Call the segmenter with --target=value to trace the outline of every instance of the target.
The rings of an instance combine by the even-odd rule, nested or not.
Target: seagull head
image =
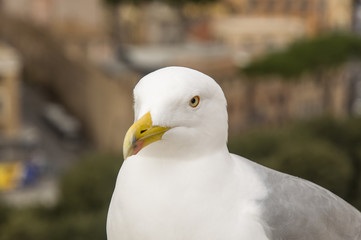
[[[145,76],[139,81],[134,90],[134,102],[135,122],[129,129],[126,134],[124,141],[123,148],[124,159],[134,155],[159,158],[183,157],[198,157],[205,153],[211,154],[226,145],[228,128],[228,120],[226,106],[226,100],[222,90],[218,84],[210,77],[198,71],[183,67],[166,67],[153,72]]]

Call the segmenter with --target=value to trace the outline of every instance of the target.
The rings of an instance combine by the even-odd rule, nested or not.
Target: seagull
[[[229,153],[227,146],[228,118],[225,96],[220,86],[211,77],[192,69],[174,66],[160,69],[148,74],[139,81],[134,90],[134,99],[135,121],[126,134],[123,147],[124,161],[118,175],[107,218],[107,236],[109,240],[361,240],[361,213],[342,199],[325,189],[311,182],[264,167],[240,156]]]

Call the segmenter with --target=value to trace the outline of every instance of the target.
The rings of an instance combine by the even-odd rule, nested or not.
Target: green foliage
[[[49,223],[46,218],[42,218],[38,213],[38,212],[33,209],[28,209],[14,210],[14,208],[11,212],[11,216],[3,227],[2,231],[0,233],[0,238],[3,240],[7,240],[20,239],[24,240],[43,239],[51,239],[51,236],[48,230]]]
[[[61,191],[62,195],[58,206],[64,211],[75,212],[79,212],[96,211],[101,210],[104,206],[109,204],[109,201],[114,188],[115,179],[121,165],[121,161],[119,156],[103,156],[96,154],[89,154],[82,159],[81,159],[77,165],[70,169],[64,177],[61,186]]]
[[[352,165],[347,155],[341,150],[334,147],[334,145],[328,142],[317,139],[316,140],[299,143],[290,141],[283,144],[282,148],[276,153],[269,158],[265,159],[263,163],[282,172],[286,172],[292,175],[302,177],[318,184],[341,196],[346,196],[352,175]]]
[[[360,184],[361,176],[361,119],[354,118],[345,120],[337,120],[330,118],[323,118],[303,123],[298,123],[278,129],[258,129],[233,139],[229,143],[229,149],[233,152],[246,157],[271,168],[312,181],[330,190],[356,206],[361,208],[361,188]]]
[[[40,207],[20,209],[12,209],[0,204],[0,240],[7,240],[19,239],[24,240],[40,240],[44,239],[61,240],[65,239],[80,240],[86,239],[91,240],[95,240],[106,239],[105,228],[107,211],[116,179],[117,173],[119,171],[122,161],[122,157],[114,155],[88,154],[78,161],[67,173],[63,178],[61,182],[61,188],[62,196],[57,206],[50,208]]]
[[[69,214],[57,217],[55,222],[51,223],[48,232],[52,237],[48,238],[43,238],[45,239],[64,240],[62,239],[81,240],[86,239],[90,240],[92,239],[96,240],[106,239],[106,222],[107,210],[106,208],[101,211],[90,211],[86,213],[78,214]]]
[[[47,239],[58,240],[69,239],[73,240],[94,239],[106,239],[105,232],[106,209],[99,211],[93,211],[81,214],[68,214],[58,213],[56,216],[40,214],[41,210],[37,209],[22,209],[20,210],[12,210],[12,215],[4,225],[3,223],[3,228],[0,234],[1,240],[11,240],[15,239],[28,240],[38,240]]]
[[[343,33],[333,33],[331,34],[325,34],[312,39],[302,39],[292,44],[286,49],[271,53],[251,63],[242,69],[245,74],[250,76],[273,75],[279,75],[286,78],[298,76],[305,72],[313,72],[339,65],[350,59],[361,59],[361,39],[359,36]]]
[[[11,209],[3,203],[0,200],[0,232],[4,231],[3,230],[2,227],[8,222],[11,216]]]

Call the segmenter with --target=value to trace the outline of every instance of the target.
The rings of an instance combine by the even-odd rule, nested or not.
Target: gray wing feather
[[[268,194],[266,198],[260,201],[263,207],[263,215],[264,225],[269,238],[273,240],[342,240],[361,240],[361,213],[345,201],[329,191],[319,186],[308,181],[272,170],[252,162],[250,162],[263,179],[268,189]]]

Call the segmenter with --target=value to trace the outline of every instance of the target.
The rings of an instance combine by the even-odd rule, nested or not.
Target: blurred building
[[[240,133],[246,129],[255,126],[266,125],[275,126],[283,124],[293,120],[307,120],[327,114],[337,117],[346,117],[350,115],[350,111],[348,105],[352,97],[350,94],[350,80],[351,82],[349,64],[339,69],[328,70],[324,77],[327,81],[320,84],[319,76],[305,74],[297,81],[290,81],[286,82],[282,79],[276,76],[272,77],[267,77],[267,81],[257,81],[257,79],[248,79],[245,77],[241,80],[236,78],[223,81],[219,81],[228,101],[229,127],[231,130],[230,135]],[[331,83],[332,87],[328,91],[326,85]],[[324,100],[326,95],[329,96],[328,100]]]
[[[58,30],[66,29],[66,31],[73,31],[73,33],[79,35],[88,33],[89,35],[98,31],[103,31],[102,27],[105,19],[103,6],[101,0],[74,0],[70,1],[58,0],[2,0],[2,11],[17,17],[28,20],[41,26],[47,26],[54,27]]]
[[[17,185],[20,178],[21,166],[18,162],[4,162],[4,145],[16,138],[20,130],[20,120],[19,87],[19,77],[21,64],[19,56],[14,49],[0,41],[0,141],[1,150],[0,159],[0,191],[7,190],[13,188]]]
[[[298,1],[290,0],[223,0],[235,8],[237,13],[247,16],[274,17],[282,17],[293,18],[295,17],[301,19],[304,23],[308,34],[316,34],[321,31],[336,29],[351,29],[352,21],[352,14],[353,0],[296,0]]]
[[[353,30],[357,33],[361,34],[361,1],[359,0],[353,0]]]
[[[108,57],[109,53],[108,38],[109,27],[107,24],[108,16],[102,0],[15,0],[2,0],[1,10],[5,13],[12,16],[29,22],[50,32],[55,35],[63,42],[69,56],[74,58],[85,57],[94,57],[95,53],[98,58]]]
[[[11,138],[15,136],[19,133],[20,125],[20,107],[19,100],[20,96],[19,87],[19,78],[21,66],[20,58],[14,49],[9,46],[4,44],[0,42],[0,135]]]
[[[0,41],[0,198],[11,204],[22,205],[23,202],[32,202],[36,203],[46,201],[54,202],[56,194],[56,187],[52,178],[56,171],[61,167],[60,163],[64,163],[74,157],[68,153],[74,154],[78,151],[75,148],[69,149],[64,148],[65,141],[55,139],[53,135],[50,134],[43,121],[40,121],[40,113],[43,102],[38,100],[21,82],[23,75],[23,66],[26,65],[23,55],[30,56],[23,52],[20,54],[19,49]],[[22,195],[21,191],[26,188],[31,189],[37,188],[35,194],[30,194],[31,190],[27,191],[29,194]],[[16,35],[17,38],[21,38],[21,30]],[[5,22],[14,28],[17,25],[11,25],[11,22]],[[64,118],[59,118],[62,122],[64,122]]]
[[[186,5],[183,9],[178,9],[163,3],[154,2],[142,5],[124,4],[114,11],[109,11],[102,0],[2,0],[2,11],[47,28],[63,40],[68,55],[73,58],[85,57],[96,62],[107,61],[112,55],[112,37],[111,32],[118,31],[119,39],[126,44],[149,44],[153,45],[176,44],[191,40],[198,40],[221,43],[229,47],[233,52],[236,63],[246,62],[254,57],[274,49],[281,48],[298,38],[305,36],[311,36],[324,31],[339,29],[350,30],[352,25],[353,0],[222,0],[223,8],[218,4],[205,8]]]
[[[216,18],[213,22],[212,32],[216,40],[224,43],[231,47],[236,53],[235,57],[242,65],[254,57],[269,51],[287,46],[291,42],[300,37],[307,37],[315,35],[325,31],[332,31],[336,30],[349,31],[352,27],[352,13],[353,9],[352,0],[282,0],[222,0],[234,9],[233,13],[226,15],[221,18]]]
[[[296,18],[274,17],[270,18],[266,17],[242,16],[236,16],[234,17],[228,17],[223,19],[219,19],[213,23],[213,33],[215,38],[232,49],[234,54],[235,62],[240,64],[244,64],[254,57],[265,53],[266,52],[278,49],[286,46],[296,39],[306,35],[306,31],[305,26],[301,20]]]
[[[102,149],[121,150],[121,138],[132,121],[132,89],[139,78],[146,72],[168,65],[180,65],[194,68],[212,76],[222,85],[229,102],[230,128],[233,134],[239,133],[252,124],[279,124],[291,119],[305,119],[322,114],[325,110],[322,104],[322,86],[317,85],[313,76],[306,77],[302,83],[286,84],[277,79],[253,85],[243,81],[236,66],[268,51],[284,47],[299,37],[312,36],[323,31],[338,29],[350,30],[351,24],[352,0],[223,0],[214,5],[202,6],[190,5],[177,9],[162,3],[151,2],[140,6],[131,5],[123,5],[110,15],[110,11],[103,5],[102,0],[2,0],[2,10],[12,17],[26,21],[17,21],[7,33],[12,35],[12,41],[22,47],[22,52],[28,68],[36,77],[46,79],[64,105],[79,119],[96,146]],[[345,115],[346,89],[347,83],[344,79],[343,71],[339,74],[332,74],[334,87],[331,94],[334,98],[331,109],[334,114],[340,116]],[[118,29],[128,61],[126,65],[117,58],[115,49],[111,43],[112,37],[110,29],[114,20],[119,21]],[[10,24],[0,22],[1,30]],[[84,59],[96,62],[96,67]],[[137,73],[134,69],[143,69]]]

